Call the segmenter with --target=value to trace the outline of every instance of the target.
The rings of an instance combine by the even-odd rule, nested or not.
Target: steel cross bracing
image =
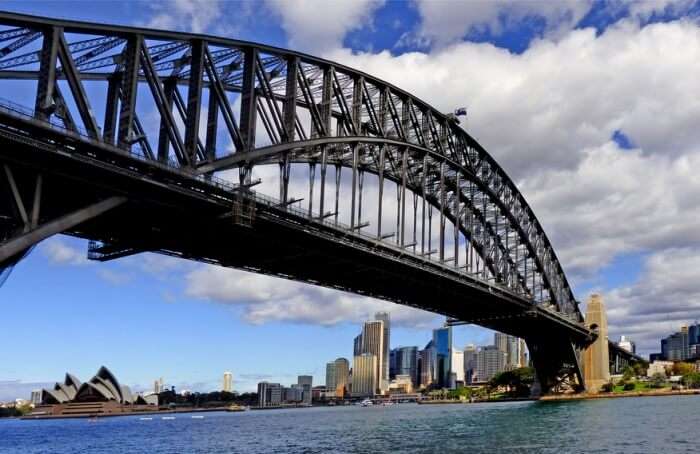
[[[544,230],[515,185],[493,158],[456,122],[411,94],[362,72],[335,63],[291,51],[216,37],[47,19],[0,12],[0,79],[36,80],[34,105],[33,116],[94,140],[161,163],[175,162],[178,167],[208,178],[226,169],[239,168],[239,184],[253,186],[252,171],[256,165],[280,165],[280,203],[287,204],[291,164],[309,164],[309,217],[338,219],[338,184],[334,193],[326,193],[328,185],[339,181],[343,169],[352,176],[350,229],[376,232],[377,238],[505,288],[580,323],[582,318],[567,279]],[[366,172],[377,176],[380,188],[376,226],[366,226],[368,202],[362,188]],[[382,216],[387,217],[385,181],[396,187],[396,232],[382,231]],[[148,128],[143,116],[156,111],[159,125]],[[432,232],[434,219],[439,219],[437,236]],[[313,188],[318,175],[323,184]]]

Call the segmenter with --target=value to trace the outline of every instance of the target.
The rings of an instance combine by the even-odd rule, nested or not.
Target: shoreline
[[[652,397],[675,396],[685,396],[700,395],[700,389],[693,389],[689,390],[668,390],[648,391],[613,393],[607,393],[589,394],[585,393],[579,394],[557,395],[542,396],[537,400],[542,401],[558,401],[581,400],[604,399],[624,398],[635,397]]]

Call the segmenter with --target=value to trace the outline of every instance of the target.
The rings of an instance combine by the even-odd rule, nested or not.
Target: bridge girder
[[[0,78],[37,81],[33,112],[11,103],[0,103],[6,112],[51,124],[68,135],[178,169],[194,178],[212,181],[222,170],[239,168],[239,193],[250,191],[254,166],[280,164],[280,203],[286,207],[291,164],[306,164],[309,170],[309,219],[323,222],[327,215],[323,203],[327,168],[336,169],[335,219],[337,225],[340,169],[349,168],[352,173],[350,231],[367,230],[361,218],[364,172],[376,175],[380,183],[376,241],[392,242],[418,256],[431,258],[432,234],[426,235],[426,205],[429,219],[434,208],[439,216],[438,262],[452,261],[458,273],[496,283],[538,306],[551,306],[559,314],[579,324],[584,321],[565,274],[539,221],[508,175],[475,139],[463,130],[453,116],[446,115],[411,94],[367,74],[333,62],[279,48],[218,37],[52,19],[0,12],[0,42],[9,41],[0,51]],[[397,228],[391,241],[382,230],[382,193],[385,180],[397,188]],[[316,167],[321,169],[321,204],[315,212],[312,206]],[[157,112],[160,123],[156,129],[139,120],[145,113]],[[412,193],[413,197],[413,229],[406,228],[406,206]],[[103,127],[100,131],[94,106],[104,103]],[[453,258],[447,257],[449,223],[453,226]],[[420,253],[417,240],[418,202],[422,201]],[[59,81],[66,80],[69,91],[62,92]],[[460,248],[464,248],[465,264],[459,264]]]

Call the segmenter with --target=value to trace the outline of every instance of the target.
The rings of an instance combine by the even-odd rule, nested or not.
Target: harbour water
[[[392,452],[449,453],[453,452],[488,453],[500,452],[517,453],[698,453],[697,433],[700,416],[700,395],[639,398],[609,399],[568,402],[522,402],[457,405],[428,405],[404,404],[385,407],[323,407],[230,413],[205,413],[203,418],[192,418],[193,414],[178,414],[172,420],[154,414],[151,419],[141,419],[137,416],[103,418],[93,421],[85,419],[37,420],[0,420],[0,453],[44,454],[83,453],[197,453],[201,454],[242,453],[371,453]]]

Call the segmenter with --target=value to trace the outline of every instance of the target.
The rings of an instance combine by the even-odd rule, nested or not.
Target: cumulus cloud
[[[682,325],[687,325],[700,317],[700,280],[697,273],[700,268],[700,248],[697,244],[693,247],[673,248],[651,255],[645,262],[644,271],[637,282],[613,290],[604,294],[608,311],[610,334],[615,335],[627,334],[637,341],[638,349],[648,352],[660,351],[659,339],[679,330]]]
[[[611,141],[602,146],[583,151],[583,159],[574,170],[553,170],[525,180],[521,187],[554,243],[567,271],[575,276],[596,270],[606,265],[618,254],[639,251],[658,251],[700,243],[697,214],[700,210],[700,181],[695,173],[700,166],[700,148],[681,156],[658,154],[645,154],[640,150],[622,150]]]
[[[331,326],[344,322],[362,322],[378,311],[390,311],[393,325],[409,327],[424,327],[433,326],[438,318],[435,314],[391,303],[291,281],[208,265],[203,265],[186,275],[186,293],[191,296],[225,304],[238,305],[243,308],[243,315],[246,320],[255,324],[270,322],[291,322],[315,324]]]
[[[409,32],[402,37],[403,42],[411,41],[426,46],[433,45],[440,47],[458,41],[471,32],[487,32],[496,37],[506,31],[521,26],[527,20],[540,20],[544,22],[546,35],[550,37],[562,36],[566,32],[576,26],[591,8],[593,1],[567,0],[553,1],[539,0],[529,1],[507,0],[474,0],[466,2],[452,2],[448,4],[429,0],[417,0],[416,6],[421,17],[420,27],[416,33]]]
[[[294,49],[321,54],[325,51],[340,47],[345,36],[349,31],[360,28],[370,23],[374,12],[383,4],[383,0],[339,0],[335,1],[313,0],[302,0],[293,2],[280,0],[267,0],[266,4],[281,20],[281,24],[287,34],[289,46]]]
[[[57,264],[84,265],[90,263],[87,259],[86,254],[84,250],[80,250],[68,244],[59,238],[55,237],[46,241],[41,248],[44,255],[48,258],[51,263]]]
[[[700,102],[687,95],[700,89],[700,83],[694,75],[700,70],[700,30],[693,23],[679,22],[641,27],[629,22],[621,23],[597,37],[594,29],[575,30],[559,41],[539,40],[520,56],[489,44],[461,43],[431,53],[413,52],[395,56],[386,51],[379,53],[354,53],[346,49],[333,51],[332,58],[389,81],[445,111],[464,105],[470,109],[466,129],[479,139],[517,180],[553,168],[575,168],[585,155],[582,150],[604,144],[618,130],[622,130],[646,153],[683,154],[696,144],[695,124],[700,112]]]
[[[159,2],[152,2],[149,4],[154,13],[150,20],[145,24],[148,28],[153,28],[169,30],[178,30],[196,33],[212,33],[211,29],[214,23],[221,19],[222,7],[222,3],[218,0],[170,0]]]

